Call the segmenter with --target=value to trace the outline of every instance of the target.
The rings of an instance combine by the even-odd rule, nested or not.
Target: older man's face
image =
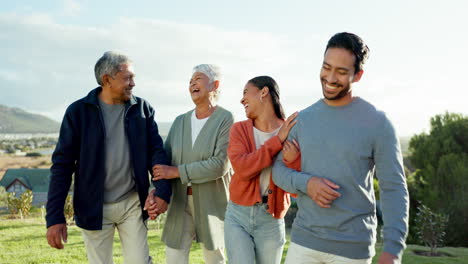
[[[130,64],[121,64],[120,67],[120,71],[112,78],[110,78],[110,89],[114,102],[119,103],[123,103],[131,99],[132,94],[132,90],[135,85],[134,79],[135,75],[133,70],[133,66]]]

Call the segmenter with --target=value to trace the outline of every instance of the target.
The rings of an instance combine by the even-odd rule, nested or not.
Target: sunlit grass
[[[80,229],[75,226],[69,226],[68,231],[69,234],[67,243],[64,250],[58,250],[50,248],[47,243],[45,236],[46,232],[45,223],[40,217],[29,218],[25,220],[13,219],[8,219],[4,214],[0,218],[0,263],[18,264],[33,263],[41,264],[50,263],[87,263],[86,254]],[[443,248],[439,250],[454,256],[452,257],[427,257],[414,254],[412,250],[428,250],[428,248],[414,245],[411,245],[404,251],[403,264],[445,264],[468,263],[468,248]],[[161,240],[161,226],[150,220],[148,237],[150,249],[150,254],[153,259],[153,263],[165,263],[165,246]],[[203,263],[202,251],[199,245],[194,242],[190,255],[190,263]],[[114,239],[114,250],[113,254],[115,263],[123,263],[123,260],[120,241],[117,232]],[[290,242],[288,236],[288,242],[285,246],[283,257],[283,262]],[[378,255],[381,250],[381,245],[377,244],[377,249]],[[374,258],[373,263],[377,263],[377,258]]]

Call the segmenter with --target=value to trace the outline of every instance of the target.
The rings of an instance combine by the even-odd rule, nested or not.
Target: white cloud
[[[80,14],[82,8],[81,5],[78,1],[74,0],[63,0],[62,3],[63,7],[63,11],[62,11],[64,16],[76,16]]]
[[[2,79],[11,82],[15,81],[19,81],[20,79],[19,73],[7,70],[0,70],[0,79]]]
[[[238,120],[244,118],[244,112],[239,102],[243,87],[247,80],[258,75],[269,75],[276,79],[281,88],[282,101],[287,114],[306,107],[321,98],[319,74],[324,49],[328,36],[317,35],[298,38],[270,33],[242,31],[228,31],[213,26],[179,23],[149,19],[123,18],[113,25],[97,27],[66,25],[57,23],[47,15],[20,16],[16,15],[0,15],[0,48],[3,54],[0,63],[0,86],[2,90],[0,104],[16,106],[46,114],[60,121],[67,105],[84,96],[93,88],[97,86],[93,70],[95,62],[106,50],[119,50],[133,57],[137,76],[135,94],[148,100],[155,107],[159,121],[172,121],[178,115],[194,107],[186,90],[192,67],[201,63],[215,63],[222,67],[224,76],[219,104],[232,111]],[[417,59],[406,61],[397,67],[387,64],[392,54],[379,42],[373,44],[380,47],[372,54],[363,79],[355,88],[355,93],[386,111],[392,119],[401,135],[410,135],[426,129],[431,116],[448,111],[467,113],[465,105],[466,89],[458,93],[447,90],[453,82],[448,76],[435,76],[434,72],[427,72],[422,76],[417,75]]]
[[[269,74],[285,83],[289,75],[295,76],[298,72],[291,67],[297,58],[293,48],[293,43],[285,38],[266,33],[248,32],[227,32],[211,26],[183,24],[155,20],[123,18],[113,26],[98,28],[57,24],[48,16],[43,15],[27,16],[11,16],[0,16],[0,30],[5,33],[0,37],[2,49],[6,51],[0,66],[0,85],[11,88],[6,91],[9,101],[3,101],[0,97],[0,103],[11,104],[48,114],[59,121],[63,114],[57,108],[65,109],[64,101],[69,103],[83,96],[96,85],[93,71],[94,63],[106,50],[119,50],[130,55],[134,59],[137,76],[135,94],[148,100],[158,110],[161,121],[171,121],[179,114],[194,107],[186,89],[193,65],[203,63],[212,63],[219,64],[224,72],[221,97],[219,103],[229,109],[238,110],[237,117],[244,118],[239,102],[243,86],[248,79],[261,74]],[[285,95],[292,92],[284,91]]]

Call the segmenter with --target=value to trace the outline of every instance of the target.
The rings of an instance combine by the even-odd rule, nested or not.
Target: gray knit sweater
[[[339,107],[331,107],[321,100],[300,112],[297,123],[290,133],[289,140],[296,139],[300,145],[301,155],[301,172],[287,168],[282,161],[282,155],[280,154],[273,168],[273,179],[277,185],[288,192],[297,193],[298,210],[291,232],[291,241],[305,247],[354,259],[371,258],[375,253],[376,229],[377,225],[376,212],[376,203],[373,186],[374,170],[379,180],[381,205],[384,223],[383,233],[384,239],[384,251],[400,257],[405,245],[405,240],[408,229],[408,217],[409,199],[399,142],[393,126],[383,112],[379,111],[371,104],[360,98],[356,97],[350,104]],[[331,208],[320,208],[307,194],[307,181],[313,176],[327,178],[340,186],[338,192],[342,195],[333,202]]]

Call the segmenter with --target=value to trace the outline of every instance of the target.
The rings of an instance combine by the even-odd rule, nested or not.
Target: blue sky
[[[224,74],[219,104],[232,111],[238,120],[244,119],[244,112],[239,102],[243,86],[248,79],[260,75],[269,75],[276,79],[281,88],[283,104],[287,113],[302,109],[322,98],[318,76],[327,40],[336,32],[349,31],[358,34],[367,42],[371,52],[362,80],[354,86],[354,94],[362,97],[386,112],[393,121],[400,135],[407,136],[428,130],[429,118],[446,111],[468,114],[467,104],[468,86],[464,81],[468,42],[465,32],[468,19],[464,17],[468,4],[463,1],[271,1],[117,1],[63,0],[24,1],[18,0],[3,2],[0,12],[0,48],[2,55],[0,62],[0,104],[19,107],[34,112],[43,114],[60,121],[67,105],[80,98],[96,86],[93,71],[94,63],[107,50],[120,50],[133,58],[137,75],[135,94],[145,98],[156,108],[158,120],[172,122],[177,115],[194,108],[187,89],[192,66],[202,63],[216,63],[222,67]]]

